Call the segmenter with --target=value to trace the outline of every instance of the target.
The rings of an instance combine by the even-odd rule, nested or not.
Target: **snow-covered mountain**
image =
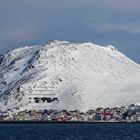
[[[5,109],[19,107],[22,109],[60,109],[75,110],[73,109],[85,110],[97,107],[115,106],[128,105],[132,103],[140,103],[140,65],[137,64],[118,51],[112,46],[103,47],[96,45],[92,43],[72,43],[64,41],[52,41],[45,45],[41,46],[28,46],[12,50],[5,54],[0,56],[0,109]]]

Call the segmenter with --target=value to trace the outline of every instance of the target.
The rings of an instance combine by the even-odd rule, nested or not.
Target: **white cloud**
[[[93,29],[95,29],[99,31],[106,31],[119,30],[128,32],[133,33],[140,33],[140,28],[139,23],[140,21],[131,21],[130,19],[125,21],[119,21],[119,18],[116,18],[114,22],[114,19],[112,17],[108,16],[103,16],[105,17],[96,18],[98,17],[94,18],[96,17],[87,17],[87,18],[83,20],[83,24],[88,28]]]
[[[103,24],[99,24],[97,27],[96,25],[96,29],[103,31],[109,31],[116,30],[120,30],[132,33],[137,33],[135,34],[140,33],[140,29],[139,25],[138,25],[134,23],[135,24],[131,23],[117,24],[105,23]]]

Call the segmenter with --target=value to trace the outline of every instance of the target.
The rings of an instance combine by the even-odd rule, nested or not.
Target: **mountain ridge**
[[[72,110],[76,109],[83,110],[100,106],[108,106],[127,105],[131,103],[138,103],[140,96],[140,81],[140,65],[134,62],[121,53],[111,45],[107,47],[96,45],[90,42],[86,43],[72,43],[65,41],[61,41],[55,40],[41,46],[27,46],[15,49],[3,55],[0,55],[0,108],[5,109],[18,107],[21,109],[31,109],[29,108],[38,109],[63,109]]]

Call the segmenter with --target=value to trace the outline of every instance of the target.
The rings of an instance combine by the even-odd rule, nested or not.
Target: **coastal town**
[[[85,112],[84,112],[77,110],[72,111],[62,110],[52,110],[54,109],[49,110],[43,109],[45,110],[28,110],[20,111],[17,109],[9,109],[6,111],[0,111],[0,122],[7,121],[31,121],[58,122],[140,122],[140,106],[138,105],[131,104],[130,106],[126,107],[122,107],[104,108],[100,107],[93,110],[92,109]]]

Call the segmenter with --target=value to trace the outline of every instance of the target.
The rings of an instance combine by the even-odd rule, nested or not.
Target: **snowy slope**
[[[72,43],[64,41],[52,41],[45,45],[41,46],[28,46],[20,48],[10,51],[6,54],[0,56],[0,108],[4,110],[5,109],[19,107],[22,109],[60,109],[75,110],[73,109],[85,110],[97,107],[128,105],[132,103],[140,103],[140,65],[137,64],[118,51],[112,46],[104,47],[99,46],[92,43]],[[47,99],[45,101],[42,99]]]

